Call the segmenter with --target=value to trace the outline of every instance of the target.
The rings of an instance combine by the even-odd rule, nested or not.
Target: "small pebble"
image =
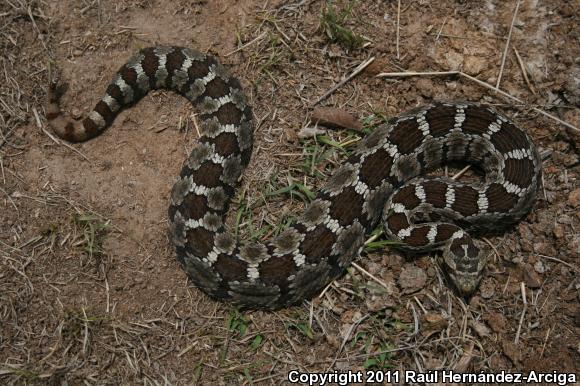
[[[576,189],[569,193],[568,200],[569,205],[575,208],[578,208],[576,207],[580,206],[580,188]]]
[[[527,287],[533,289],[538,288],[540,287],[542,282],[540,277],[536,271],[528,264],[527,263],[524,267],[524,280]]]
[[[554,236],[558,239],[560,239],[564,237],[564,226],[560,224],[556,224],[554,227],[553,232]]]
[[[538,260],[534,265],[534,268],[537,273],[541,274],[545,273],[548,269],[544,262],[542,260]]]

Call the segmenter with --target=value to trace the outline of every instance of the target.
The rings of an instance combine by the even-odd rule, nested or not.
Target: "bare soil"
[[[56,2],[9,0],[0,3],[0,113],[0,383],[14,384],[281,384],[290,370],[309,371],[383,369],[408,370],[453,369],[466,372],[512,371],[580,372],[580,235],[580,194],[578,153],[580,117],[580,40],[577,2],[521,2],[514,21],[515,2],[472,1],[402,1],[399,12],[397,1],[356,1],[342,23],[344,28],[363,39],[360,47],[350,47],[342,40],[332,42],[321,16],[330,5],[320,0],[267,1],[69,0]],[[347,274],[310,302],[275,312],[238,312],[229,305],[211,300],[190,283],[176,260],[167,233],[166,213],[170,188],[197,135],[194,109],[183,99],[168,92],[154,92],[118,117],[112,128],[98,138],[82,144],[66,145],[51,138],[44,117],[45,87],[51,77],[69,85],[61,104],[78,117],[90,109],[103,93],[114,72],[136,49],[157,44],[189,46],[214,54],[242,80],[255,111],[256,147],[232,212],[243,213],[238,227],[242,236],[262,239],[275,232],[278,224],[300,213],[305,203],[296,195],[270,194],[298,182],[314,192],[345,155],[343,151],[310,138],[300,141],[297,134],[306,126],[315,101],[372,56],[373,63],[318,104],[350,111],[368,126],[432,100],[472,100],[496,105],[529,133],[544,154],[544,186],[533,213],[510,232],[488,239],[495,252],[479,292],[468,301],[456,296],[430,255],[410,259],[387,247],[365,252]],[[495,86],[520,102],[462,76],[377,77],[377,73],[443,71],[457,70]],[[326,138],[340,143],[361,137],[356,132],[326,131]],[[316,154],[319,145],[327,158],[305,167]],[[345,0],[331,3],[338,13],[349,6]]]

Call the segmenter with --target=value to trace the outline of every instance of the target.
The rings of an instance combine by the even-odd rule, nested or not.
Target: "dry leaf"
[[[362,129],[362,125],[359,120],[349,113],[339,108],[327,107],[318,107],[313,110],[311,117],[311,121],[316,124],[329,127],[352,129],[359,131]]]
[[[431,332],[440,331],[446,328],[448,324],[447,320],[440,314],[431,312],[423,315],[422,320],[422,324],[424,332]]]
[[[465,372],[466,372],[472,360],[474,355],[473,356],[474,343],[472,340],[468,345],[463,354],[459,360],[456,364],[454,368],[455,371],[464,373]]]
[[[473,321],[469,324],[475,332],[479,337],[484,337],[489,336],[490,332],[490,330],[485,324],[478,321]]]

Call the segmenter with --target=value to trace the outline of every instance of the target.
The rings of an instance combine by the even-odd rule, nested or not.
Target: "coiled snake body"
[[[331,177],[297,222],[266,243],[239,243],[225,228],[224,222],[232,196],[250,159],[253,141],[252,113],[240,84],[214,57],[186,48],[161,46],[142,49],[119,69],[104,96],[83,121],[76,121],[61,112],[53,86],[50,90],[47,117],[53,129],[60,137],[73,142],[85,141],[98,135],[109,126],[123,108],[135,103],[152,89],[170,89],[184,96],[199,108],[203,134],[187,159],[172,190],[169,211],[170,230],[178,259],[193,282],[201,289],[213,297],[251,308],[279,308],[311,297],[339,275],[362,250],[365,234],[377,226],[382,217],[387,235],[403,244],[404,249],[415,251],[442,250],[441,263],[458,291],[468,295],[477,288],[485,263],[486,252],[475,244],[467,232],[497,232],[519,221],[532,207],[540,180],[541,166],[538,154],[530,138],[506,118],[489,107],[470,103],[437,103],[419,108],[375,129]],[[472,164],[484,171],[485,177],[481,184],[467,184],[444,178],[418,177],[445,164],[458,162]]]

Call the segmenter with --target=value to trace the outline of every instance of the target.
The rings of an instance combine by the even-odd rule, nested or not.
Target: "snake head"
[[[461,237],[452,238],[444,246],[441,260],[441,264],[448,275],[451,281],[461,295],[467,297],[471,296],[477,288],[481,280],[483,272],[487,263],[488,251],[483,248],[478,247],[466,233],[462,232]]]

